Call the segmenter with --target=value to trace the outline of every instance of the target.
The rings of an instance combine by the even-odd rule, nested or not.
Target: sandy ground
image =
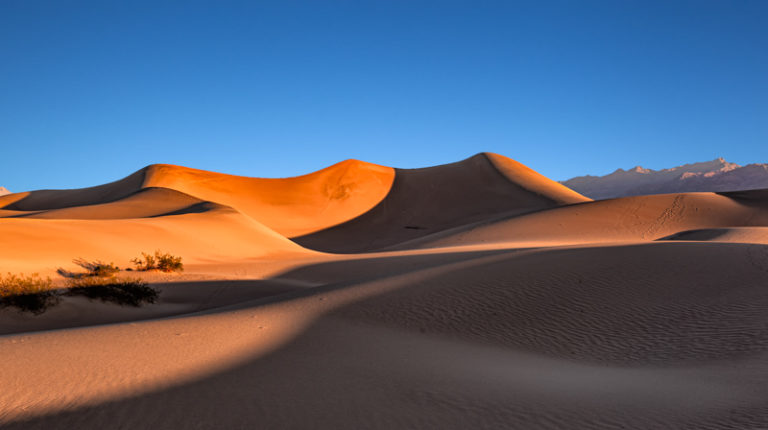
[[[481,154],[462,162],[427,169],[401,170],[350,161],[304,177],[269,180],[235,177],[173,166],[150,166],[123,180],[92,189],[19,193],[0,197],[0,271],[53,274],[57,267],[73,268],[71,258],[103,259],[122,265],[140,252],[159,248],[183,256],[187,266],[183,274],[138,273],[161,292],[159,302],[134,309],[70,296],[40,316],[0,309],[0,425],[4,428],[156,428],[287,428],[712,429],[768,429],[768,192],[644,196],[593,202],[511,160],[494,154]]]

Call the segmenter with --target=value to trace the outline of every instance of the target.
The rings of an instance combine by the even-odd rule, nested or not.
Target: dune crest
[[[302,176],[286,178],[255,178],[223,174],[177,166],[160,164],[148,166],[142,187],[164,187],[174,189],[196,197],[230,206],[255,219],[287,237],[297,236],[339,224],[362,214],[378,203],[388,193],[394,178],[394,169],[356,160],[346,160],[321,170]]]
[[[515,161],[495,154],[480,153],[460,162],[418,169],[397,169],[391,191],[378,205],[363,215],[338,226],[312,234],[294,239],[298,244],[321,251],[342,253],[370,251],[458,226],[463,225],[503,214],[519,214],[569,204],[591,201]]]
[[[165,164],[150,165],[120,180],[94,187],[69,190],[42,190],[12,194],[0,197],[0,211],[45,211],[86,206],[102,205],[124,199],[145,188],[166,188],[175,190],[201,200],[230,206],[288,237],[305,234],[338,224],[362,214],[377,204],[388,192],[394,178],[394,169],[356,160],[347,160],[324,169],[302,176],[276,179],[237,176]],[[71,211],[50,213],[48,217],[68,217]]]

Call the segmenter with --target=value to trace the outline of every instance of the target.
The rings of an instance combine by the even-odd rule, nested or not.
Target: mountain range
[[[689,192],[716,192],[768,188],[768,164],[751,164],[743,166],[718,158],[711,161],[695,163],[659,170],[648,169],[637,166],[629,170],[619,169],[605,176],[581,176],[572,178],[561,183],[577,192],[594,199],[603,199],[641,195]]]

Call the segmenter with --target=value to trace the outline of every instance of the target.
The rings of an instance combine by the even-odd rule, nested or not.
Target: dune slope
[[[205,201],[209,201],[232,207],[287,237],[305,234],[338,224],[362,214],[377,204],[389,192],[394,176],[394,169],[354,160],[347,160],[308,175],[278,179],[245,177],[218,173],[165,164],[150,165],[121,180],[95,187],[71,190],[44,190],[12,194],[0,197],[0,216],[13,216],[18,214],[10,211],[44,211],[56,209],[101,205],[123,199],[147,188],[165,188],[172,189]],[[70,216],[66,212],[60,216]]]
[[[92,187],[77,189],[51,190],[41,190],[8,194],[0,197],[0,209],[19,211],[39,211],[89,205],[101,204],[121,199],[130,195],[141,189],[144,181],[146,172],[146,167],[122,179],[106,184]]]
[[[242,177],[168,165],[154,165],[149,168],[144,186],[155,186],[175,189],[202,199],[230,206],[255,219],[281,234],[288,237],[309,233],[341,223],[364,213],[384,198],[391,186],[394,175],[393,169],[355,160],[347,160],[308,175],[278,179]]]
[[[465,226],[399,245],[400,249],[501,243],[556,246],[570,244],[621,241],[641,241],[658,239],[685,230],[738,226],[768,226],[768,209],[760,199],[745,191],[740,200],[728,196],[711,193],[693,193],[641,196],[599,201],[551,209],[531,214],[514,217],[506,217]]]
[[[120,266],[126,265],[131,258],[138,256],[140,252],[161,249],[184,257],[184,261],[188,263],[218,261],[281,254],[295,255],[309,252],[266,227],[232,209],[219,206],[204,212],[194,212],[180,215],[131,219],[56,219],[8,218],[0,219],[0,233],[4,246],[0,248],[0,272],[15,272],[26,271],[51,273],[58,267],[68,267],[73,258],[97,259],[116,262]]]
[[[121,219],[154,217],[167,215],[207,211],[226,207],[215,203],[207,202],[174,190],[163,188],[144,188],[121,199],[105,203],[36,211],[18,211],[14,213],[9,212],[6,216],[45,219]]]
[[[419,169],[397,169],[391,191],[378,205],[363,215],[338,226],[294,239],[303,246],[321,251],[343,253],[370,251],[454,227],[504,214],[516,214],[590,200],[512,160],[495,154],[482,153],[457,163]]]
[[[294,294],[171,319],[1,338],[0,358],[6,365],[0,376],[0,419],[9,429],[100,428],[117,423],[132,428],[350,428],[502,428],[557,429],[659,428],[698,429],[761,428],[767,426],[768,340],[765,333],[767,296],[761,280],[768,268],[747,257],[766,250],[752,245],[666,242],[632,246],[504,253],[344,286],[330,285]],[[64,372],[50,368],[53,359]]]

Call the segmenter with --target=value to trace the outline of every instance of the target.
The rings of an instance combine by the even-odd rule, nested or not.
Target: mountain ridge
[[[694,163],[658,170],[649,169],[639,166],[626,170],[620,168],[607,175],[601,176],[583,175],[559,182],[572,190],[595,199],[602,199],[641,195],[689,192],[718,192],[768,188],[768,164],[755,163],[742,166],[719,157],[714,160]]]

